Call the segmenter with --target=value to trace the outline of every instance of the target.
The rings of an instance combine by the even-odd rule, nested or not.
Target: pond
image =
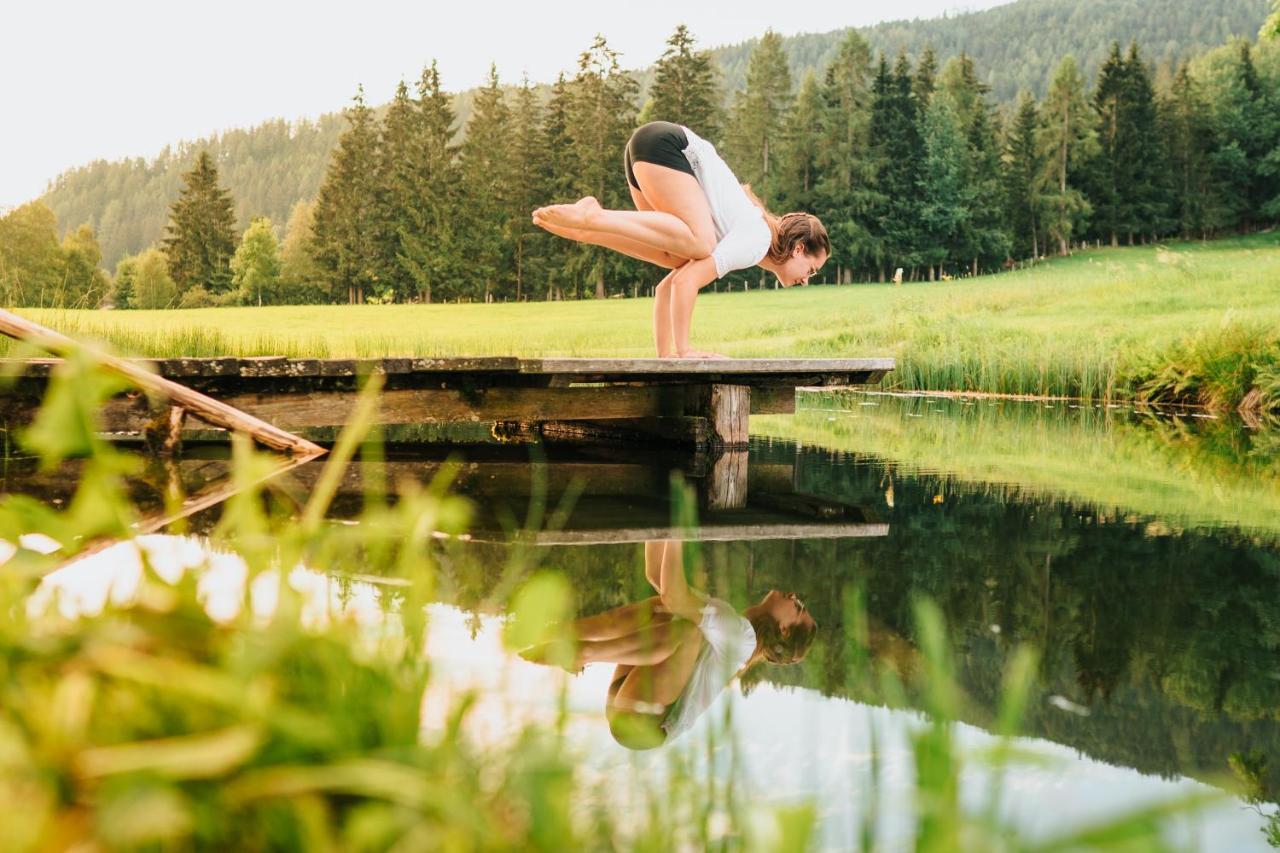
[[[962,812],[991,814],[1032,842],[1051,840],[1080,827],[1204,793],[1223,795],[1164,822],[1158,833],[1169,843],[1200,849],[1266,849],[1280,776],[1280,438],[1224,418],[1072,402],[840,393],[807,396],[797,415],[753,419],[744,508],[714,509],[715,460],[646,451],[566,449],[494,442],[459,452],[397,446],[357,459],[336,486],[328,523],[360,519],[371,486],[432,482],[443,474],[474,508],[465,532],[429,536],[421,558],[435,566],[425,607],[430,680],[415,702],[423,741],[458,735],[479,750],[514,750],[530,725],[560,730],[576,763],[575,815],[605,809],[639,825],[648,820],[644,796],[679,798],[699,786],[710,814],[704,840],[738,817],[726,803],[809,804],[817,847],[850,850],[872,838],[881,849],[906,849],[917,841],[922,749],[940,701],[950,707],[949,748],[966,761],[955,795]],[[313,602],[302,614],[348,613],[369,632],[401,630],[407,580],[366,551],[352,562],[294,568],[289,581]],[[247,572],[218,542],[223,503],[192,514],[182,534],[141,539],[158,572],[203,567],[207,608],[238,607]],[[90,613],[140,569],[136,552],[116,547],[80,559],[45,580],[31,606]],[[167,489],[195,495],[224,483],[231,469],[224,449],[192,446],[179,461],[134,474],[129,496],[143,511],[161,512]],[[733,632],[756,636],[791,593],[816,630],[797,663],[747,659]],[[512,642],[513,611],[537,606],[536,579],[556,576],[572,596],[555,625],[577,624],[580,654],[545,632]],[[78,480],[76,463],[41,473],[30,459],[12,457],[0,472],[2,489],[65,507]],[[655,602],[665,560],[675,561],[691,587],[724,606],[704,614],[700,632]],[[1000,739],[1007,675],[1026,647],[1036,651],[1013,741]],[[282,491],[302,504],[322,479],[316,463],[281,474]],[[945,628],[945,655],[932,651],[920,601],[930,601]],[[948,669],[951,694],[940,700],[933,673]],[[1010,756],[998,774],[981,758],[1001,749]],[[639,736],[627,727],[632,716],[655,724]],[[472,705],[461,724],[452,713],[464,696]],[[685,654],[685,669],[659,665]]]

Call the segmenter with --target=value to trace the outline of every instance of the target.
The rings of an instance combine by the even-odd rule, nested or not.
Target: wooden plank
[[[667,375],[726,376],[744,374],[830,374],[894,370],[895,360],[891,358],[805,359],[678,359],[662,358],[610,359],[580,358],[544,358],[540,359],[520,359],[519,366],[520,373],[539,374],[611,375]]]
[[[667,387],[538,389],[494,387],[467,391],[456,389],[385,389],[380,397],[378,423],[390,425],[438,422],[465,422],[629,419],[683,414],[684,389]],[[354,410],[358,394],[351,391],[314,391],[287,393],[244,392],[224,396],[224,401],[280,428],[293,429],[308,427],[340,426],[346,423]],[[138,417],[146,413],[130,401],[112,400],[103,409],[104,430],[115,432],[133,432],[140,428]]]
[[[888,536],[890,525],[881,523],[853,523],[837,524],[803,523],[765,524],[752,523],[738,524],[711,522],[692,529],[679,527],[659,526],[585,530],[525,531],[510,535],[502,531],[473,530],[465,536],[472,541],[498,543],[514,542],[542,546],[620,544],[645,542],[663,539],[690,541],[740,541],[793,539],[874,538]]]
[[[465,373],[476,372],[517,373],[519,369],[519,359],[512,357],[470,357],[448,358],[411,358],[412,371],[416,373],[430,372],[441,373]]]

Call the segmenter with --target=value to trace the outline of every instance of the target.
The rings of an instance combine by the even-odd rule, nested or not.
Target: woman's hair
[[[807,255],[830,254],[831,249],[829,237],[824,226],[816,216],[802,212],[791,212],[780,217],[768,211],[761,199],[753,192],[749,184],[742,184],[743,188],[750,200],[761,209],[772,234],[772,238],[768,256],[774,262],[783,263],[790,257],[796,244],[802,244]]]
[[[767,661],[777,664],[790,664],[799,662],[807,655],[817,633],[816,625],[793,624],[785,635],[774,617],[767,612],[747,615]]]

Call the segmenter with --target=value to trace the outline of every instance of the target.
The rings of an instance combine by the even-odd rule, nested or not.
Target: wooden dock
[[[750,413],[793,413],[796,388],[854,386],[875,383],[895,367],[892,358],[689,360],[685,359],[475,358],[294,359],[281,357],[136,360],[160,374],[285,430],[300,431],[343,426],[353,411],[361,377],[376,373],[385,376],[378,421],[385,425],[488,423],[504,435],[574,443],[649,442],[702,449],[732,449],[746,447]],[[136,435],[173,422],[166,405],[158,406],[140,393],[111,400],[102,414],[105,432]],[[3,420],[20,423],[30,418],[57,359],[0,364],[21,377],[4,395]],[[199,429],[188,419],[184,429]]]

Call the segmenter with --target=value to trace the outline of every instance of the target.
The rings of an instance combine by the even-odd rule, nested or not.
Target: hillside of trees
[[[1111,41],[1138,41],[1153,67],[1171,70],[1181,61],[1237,36],[1254,37],[1266,12],[1269,0],[1213,0],[1203,3],[1168,0],[1023,0],[992,9],[932,19],[888,22],[860,30],[874,52],[919,54],[930,45],[942,61],[963,52],[972,57],[996,102],[1011,103],[1022,89],[1042,98],[1050,84],[1058,59],[1073,53],[1085,78],[1091,80],[1104,63]],[[824,68],[836,56],[844,30],[785,38],[783,50],[798,80],[807,70]],[[729,92],[745,86],[748,59],[758,39],[712,51]]]
[[[465,121],[433,62],[414,83],[402,82],[391,105],[375,111],[359,91],[343,119],[331,154],[320,150],[327,125],[274,125],[275,140],[305,138],[311,157],[326,163],[314,192],[294,200],[286,185],[308,168],[305,160],[252,158],[281,166],[237,197],[232,176],[245,160],[202,148],[195,169],[177,174],[158,220],[164,240],[117,261],[113,296],[99,275],[71,274],[85,258],[102,258],[124,205],[114,198],[105,230],[83,223],[59,245],[54,212],[38,201],[0,217],[0,283],[7,304],[153,307],[314,302],[522,300],[639,295],[656,283],[655,270],[613,252],[554,238],[529,224],[529,211],[540,204],[594,194],[608,207],[631,207],[618,156],[634,126],[650,119],[668,119],[701,129],[773,211],[805,210],[819,215],[831,233],[833,250],[820,282],[882,281],[900,268],[909,280],[977,275],[1091,242],[1134,243],[1171,236],[1201,237],[1268,227],[1280,219],[1280,41],[1235,39],[1161,71],[1140,44],[1112,42],[1096,75],[1087,78],[1071,53],[1058,59],[1043,99],[1024,90],[1013,104],[999,104],[975,59],[964,52],[945,61],[928,45],[918,55],[877,53],[856,30],[848,30],[830,62],[796,80],[781,36],[767,32],[750,52],[745,87],[726,100],[714,57],[679,26],[653,72],[647,97],[602,36],[581,55],[575,74],[561,76],[546,95],[526,81],[514,90],[492,73],[484,88],[467,93]],[[714,287],[771,286],[760,269],[731,274]],[[246,199],[269,197],[275,218],[250,205],[251,226],[243,228]],[[250,152],[266,136],[227,135]],[[132,277],[142,268],[155,274],[139,293]],[[134,177],[145,184],[148,166],[139,162]]]
[[[1157,70],[1236,35],[1253,37],[1266,13],[1267,0],[1150,0],[1082,0],[1023,0],[991,10],[939,19],[889,23],[861,30],[872,50],[893,56],[900,48],[917,57],[926,45],[932,45],[941,63],[965,50],[998,103],[1011,102],[1023,87],[1040,98],[1047,89],[1053,68],[1066,53],[1074,54],[1086,79],[1092,79],[1113,41],[1138,41]],[[245,229],[253,218],[264,215],[281,228],[297,200],[315,198],[329,157],[345,124],[339,112],[313,120],[275,121],[166,147],[156,157],[94,162],[60,174],[42,199],[56,214],[62,233],[88,223],[98,236],[104,267],[111,268],[125,255],[142,250],[163,237],[168,207],[200,150],[209,150],[234,201],[238,228]],[[833,60],[846,30],[784,38],[781,46],[796,84],[810,70],[818,72]],[[722,79],[720,91],[727,104],[745,86],[748,58],[759,39],[710,51]],[[455,130],[461,135],[470,116],[475,89],[454,97]],[[655,72],[651,67],[635,73],[644,103]],[[549,84],[536,87],[543,100],[551,95]]]

